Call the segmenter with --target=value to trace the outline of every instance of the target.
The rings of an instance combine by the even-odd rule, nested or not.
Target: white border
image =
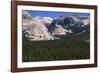
[[[62,8],[58,7],[60,8],[54,7],[44,7],[40,6],[42,7],[38,6],[28,6],[18,5],[17,10],[18,8],[17,15],[18,17],[17,18],[18,22],[17,27],[18,25],[17,32],[18,30],[17,37],[18,41],[17,46],[18,47],[17,54],[17,65],[18,63],[17,67],[19,68],[32,67],[40,67],[43,66],[41,67],[46,66],[54,66],[67,65],[71,65],[86,64],[94,64],[94,10],[92,9],[84,9],[70,8]],[[90,29],[91,33],[90,31],[90,37],[91,35],[90,41],[92,41],[90,44],[90,59],[84,60],[73,60],[67,61],[69,60],[59,61],[50,61],[46,62],[48,61],[44,62],[28,62],[22,63],[22,10],[34,10],[49,11],[56,11],[60,12],[58,11],[65,12],[77,12],[86,13],[90,13],[90,25],[91,23]]]

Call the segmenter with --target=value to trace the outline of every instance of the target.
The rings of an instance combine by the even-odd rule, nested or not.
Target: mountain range
[[[80,36],[84,38],[86,39],[84,40],[89,40],[90,32],[90,20],[88,16],[84,16],[72,15],[70,16],[62,15],[58,18],[53,18],[49,17],[39,16],[32,17],[27,11],[23,11],[22,14],[22,22],[23,36],[28,38],[30,41],[34,41],[47,40],[55,40],[65,38],[63,39],[68,39],[68,35],[69,36],[73,38],[76,37],[80,38]]]

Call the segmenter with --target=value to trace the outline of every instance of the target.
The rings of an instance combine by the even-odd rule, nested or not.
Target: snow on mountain
[[[49,17],[37,16],[33,18],[33,20],[46,24],[50,24],[51,23],[53,19]]]
[[[54,20],[52,18],[48,17],[43,17],[44,24],[49,24]]]

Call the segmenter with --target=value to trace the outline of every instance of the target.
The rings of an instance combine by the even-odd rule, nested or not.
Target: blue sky
[[[54,18],[58,18],[62,15],[73,15],[86,16],[90,16],[90,14],[88,13],[83,13],[71,12],[61,12],[49,11],[41,11],[29,10],[23,10],[26,11],[33,17],[38,16],[44,16]]]

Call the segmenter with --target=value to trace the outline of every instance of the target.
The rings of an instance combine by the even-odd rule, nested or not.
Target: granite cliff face
[[[29,39],[33,41],[34,40],[48,40],[53,39],[49,32],[47,28],[44,24],[45,23],[43,18],[39,17],[32,18],[28,12],[24,11],[23,14],[23,18],[22,16],[23,22],[23,32],[24,32],[26,37],[30,38]],[[47,23],[50,23],[49,18]],[[47,20],[45,17],[46,21],[47,21]]]

